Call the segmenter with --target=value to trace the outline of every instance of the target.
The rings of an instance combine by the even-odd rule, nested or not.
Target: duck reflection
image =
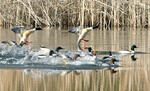
[[[40,78],[45,75],[58,75],[63,76],[67,75],[71,73],[74,73],[76,75],[80,75],[81,72],[77,70],[58,70],[44,69],[25,69],[21,71],[26,75],[30,77],[39,77]]]
[[[136,55],[131,55],[131,59],[132,61],[136,61],[138,59],[134,56]]]
[[[26,69],[22,70],[23,73],[28,76],[32,78],[36,77],[40,78],[46,75],[53,75],[66,76],[70,74],[76,75],[80,75],[82,73],[87,71],[90,72],[97,72],[103,70],[109,71],[111,74],[115,74],[117,71],[116,72],[115,68],[103,68],[105,69],[100,69],[96,70],[98,69],[92,70],[59,70],[45,69]]]

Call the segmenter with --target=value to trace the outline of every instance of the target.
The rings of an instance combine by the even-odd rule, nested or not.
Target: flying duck
[[[40,30],[42,30],[39,26],[35,28],[31,29],[27,29],[23,26],[19,26],[15,27],[11,29],[14,33],[18,34],[18,35],[20,39],[20,43],[19,41],[20,46],[24,46],[22,45],[27,44],[29,43],[27,40],[28,36],[35,31]]]
[[[88,33],[90,31],[99,27],[99,24],[96,25],[91,27],[85,28],[84,28],[81,26],[77,27],[68,31],[71,33],[74,33],[79,35],[77,42],[77,43],[79,50],[82,50],[86,48],[85,45],[82,49],[80,45],[80,44],[82,40],[83,44],[86,44],[84,43],[89,41],[84,39]]]

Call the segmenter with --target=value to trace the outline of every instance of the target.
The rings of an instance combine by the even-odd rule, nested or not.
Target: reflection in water
[[[37,77],[42,78],[42,76],[49,75],[57,75],[64,76],[68,75],[72,73],[75,73],[75,75],[79,75],[85,72],[87,70],[58,70],[44,69],[23,69],[22,72],[26,73],[24,74],[30,77]],[[110,71],[111,74],[113,74],[117,72],[114,68],[106,68],[101,70],[106,70]],[[96,69],[92,71],[97,71],[95,72],[99,71],[101,71]]]
[[[101,70],[77,71],[69,71],[63,72],[67,74],[65,75],[60,75],[59,72],[61,73],[61,71],[58,72],[58,74],[52,74],[47,72],[47,70],[46,70],[42,72],[42,70],[26,70],[28,71],[28,75],[25,73],[19,70],[4,70],[2,69],[0,70],[1,74],[0,76],[1,80],[0,84],[2,88],[0,88],[1,91],[17,91],[15,90],[24,91],[59,91],[85,91],[102,91],[100,90],[109,91],[130,91],[132,88],[134,91],[137,90],[141,91],[148,90],[149,88],[149,84],[150,84],[149,80],[150,78],[146,75],[149,75],[149,72],[144,70],[148,70],[146,69],[130,69],[126,68],[128,69],[116,69],[115,71],[113,70],[107,71],[109,70]],[[114,74],[112,74],[111,71],[113,72],[118,71]],[[55,70],[53,71],[58,71],[56,70]]]
[[[147,54],[138,54],[132,55],[120,56],[120,65],[122,66],[114,69],[106,68],[108,69],[98,70],[65,70],[33,69],[0,69],[0,91],[103,91],[148,91],[150,88],[149,86],[150,82],[149,71],[150,63],[149,58],[150,60],[150,55],[148,54],[150,51],[150,45],[149,47],[150,39],[149,37],[150,35],[149,31],[141,31],[137,30],[127,31],[129,30],[121,31],[116,31],[118,30],[110,31],[102,31],[97,30],[90,32],[87,37],[87,39],[91,40],[87,43],[87,45],[92,47],[96,50],[101,51],[111,51],[128,50],[132,44],[135,44],[139,47],[135,50],[141,52],[147,52]],[[77,40],[77,36],[73,36],[67,32],[62,30],[54,31],[53,32],[54,29],[45,30],[47,29],[44,30],[40,32],[35,32],[33,35],[29,36],[29,41],[33,41],[31,45],[32,50],[38,50],[41,44],[42,45],[46,46],[52,49],[54,49],[58,46],[62,46],[67,50],[76,50],[77,46],[76,42]],[[0,33],[0,41],[9,40],[14,40],[19,41],[17,36],[12,32],[8,30],[1,30]],[[102,58],[108,54],[105,55],[99,55],[101,59]],[[135,59],[138,58],[137,62]],[[135,61],[130,61],[133,60]]]
[[[132,61],[136,61],[137,57],[136,59],[135,55],[131,55],[131,59]]]

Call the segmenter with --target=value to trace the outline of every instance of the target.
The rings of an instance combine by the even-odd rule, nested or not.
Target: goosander
[[[97,64],[97,65],[102,66],[114,66],[116,61],[118,60],[112,58],[112,59],[106,61],[105,59],[105,61],[101,61],[98,63]]]
[[[90,31],[99,27],[99,24],[96,25],[91,27],[85,28],[84,28],[81,26],[77,27],[68,31],[71,33],[74,33],[79,35],[77,42],[78,48],[80,50],[82,50],[86,48],[85,45],[82,49],[80,45],[80,44],[82,40],[84,44],[86,44],[84,43],[89,41],[84,39],[88,33]]]
[[[70,62],[74,61],[79,57],[81,56],[78,54],[76,54],[72,57],[74,58],[68,57],[70,56],[62,55],[63,54],[59,55],[64,59],[62,60],[66,62]]]
[[[134,54],[135,52],[135,50],[134,49],[138,47],[136,45],[132,45],[131,47],[131,51],[120,51],[117,53],[122,54]]]
[[[108,60],[115,59],[119,61],[120,60],[119,56],[112,56],[112,52],[110,50],[109,52],[109,56],[105,56],[101,59],[104,60]]]
[[[65,48],[60,47],[60,46],[55,49],[55,51],[43,46],[42,47],[41,45],[40,50],[37,54],[36,56],[38,56],[38,58],[45,58],[47,56],[59,56],[57,55],[61,56],[61,54],[59,54],[59,50],[63,49]]]
[[[42,30],[39,26],[35,28],[31,29],[27,29],[23,26],[17,26],[19,27],[15,27],[11,29],[14,33],[18,34],[18,35],[20,39],[20,43],[19,41],[20,46],[24,46],[22,45],[29,43],[27,40],[28,36],[35,31],[40,30]]]

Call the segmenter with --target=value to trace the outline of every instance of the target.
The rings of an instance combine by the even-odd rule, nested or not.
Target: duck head
[[[92,51],[94,50],[90,47],[86,48],[88,49],[88,53],[89,51],[92,55],[96,55],[97,53],[97,51]]]
[[[113,58],[110,60],[110,64],[114,64],[115,60],[116,62],[117,60]]]
[[[55,52],[52,50],[50,50],[49,55],[52,56]]]
[[[79,57],[81,56],[79,54],[75,54],[73,58],[75,60]]]
[[[100,23],[97,23],[94,27],[93,25],[93,29],[95,29],[99,27]]]
[[[137,46],[136,45],[132,45],[131,48],[131,49],[133,52],[136,47],[137,49]]]
[[[43,29],[39,26],[38,26],[34,29],[37,30],[41,30]]]
[[[93,51],[92,54],[96,56],[97,52],[98,51]]]
[[[90,46],[88,49],[88,52],[92,52],[92,48]]]
[[[55,51],[58,52],[60,51],[58,50],[65,49],[63,48],[59,46],[60,47],[57,47]]]

